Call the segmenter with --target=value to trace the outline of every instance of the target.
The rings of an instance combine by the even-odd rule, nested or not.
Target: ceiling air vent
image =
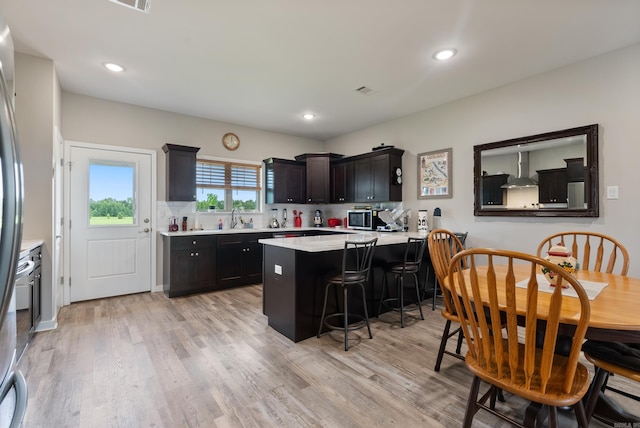
[[[147,13],[149,13],[150,5],[150,0],[108,0],[117,4],[133,9]]]
[[[377,91],[371,88],[369,88],[365,86],[362,86],[354,90],[357,92],[368,96],[377,93]]]

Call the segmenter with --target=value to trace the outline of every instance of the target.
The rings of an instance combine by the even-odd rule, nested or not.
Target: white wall
[[[52,61],[15,52],[15,75],[14,79],[16,95],[15,105],[16,119],[24,172],[24,184],[25,190],[23,239],[44,240],[42,255],[42,322],[50,326],[54,326],[57,313],[56,298],[51,276],[52,244],[53,229],[51,219],[53,214],[52,193],[53,128],[60,120],[59,86]]]
[[[411,208],[414,214],[410,225],[416,230],[417,209],[428,209],[430,216],[436,206],[442,209],[441,226],[457,231],[469,231],[467,242],[470,246],[485,246],[533,252],[544,237],[561,230],[589,230],[603,232],[618,238],[628,248],[632,260],[629,275],[640,276],[640,263],[633,262],[640,256],[640,232],[636,219],[640,196],[640,188],[637,184],[640,154],[640,137],[637,124],[640,116],[640,44],[531,78],[330,140],[325,143],[324,151],[352,154],[367,151],[381,143],[404,149],[403,165],[405,173],[403,196],[405,208]],[[591,124],[599,123],[600,197],[600,218],[533,218],[473,217],[473,146],[486,143]],[[417,200],[417,153],[453,147],[453,198],[438,200]],[[606,186],[619,185],[619,200],[606,200]],[[346,147],[351,153],[343,153]]]

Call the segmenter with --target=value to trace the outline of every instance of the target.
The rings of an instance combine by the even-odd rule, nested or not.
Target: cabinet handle
[[[247,247],[246,252],[250,252],[250,248],[248,248]]]
[[[195,241],[194,239],[192,242],[193,245],[196,245],[197,243],[196,239]]]

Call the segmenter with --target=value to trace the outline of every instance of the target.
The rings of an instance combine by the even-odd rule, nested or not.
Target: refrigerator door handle
[[[0,402],[4,400],[5,397],[12,387],[15,387],[15,406],[13,416],[9,427],[12,428],[21,426],[26,413],[28,397],[27,385],[23,374],[19,371],[13,371],[7,378],[0,391]]]

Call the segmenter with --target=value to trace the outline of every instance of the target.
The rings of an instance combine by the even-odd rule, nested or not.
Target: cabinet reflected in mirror
[[[598,124],[474,146],[474,216],[599,217],[598,183]]]

